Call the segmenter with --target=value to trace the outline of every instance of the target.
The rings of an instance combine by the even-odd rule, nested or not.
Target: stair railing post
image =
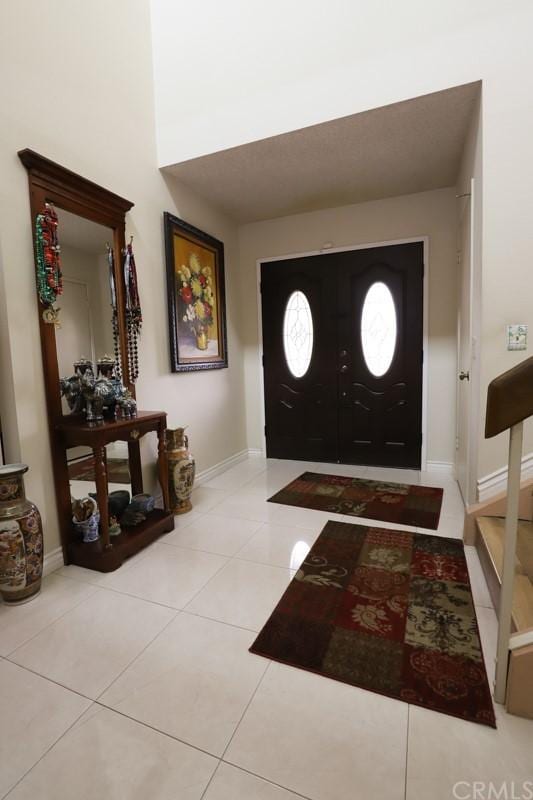
[[[523,422],[521,421],[510,428],[506,515],[505,526],[504,552],[499,609],[498,617],[499,621],[496,666],[496,673],[494,697],[496,702],[505,703],[506,694],[509,652],[509,646],[511,633],[512,609],[515,573],[517,536],[523,433]]]

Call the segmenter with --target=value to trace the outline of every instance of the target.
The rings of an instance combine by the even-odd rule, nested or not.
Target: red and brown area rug
[[[390,530],[330,521],[326,525],[265,626],[250,649],[253,653],[410,703],[496,728],[491,695],[486,674],[462,541],[432,535]]]
[[[330,513],[336,513],[432,529],[438,529],[443,493],[441,488],[381,481],[308,472],[305,472],[270,498],[269,502],[309,508]]]
[[[89,456],[78,461],[72,462],[68,465],[69,478],[82,481],[95,481],[95,464],[94,457]],[[107,458],[107,468],[108,482],[113,483],[126,484],[131,482],[128,459]]]

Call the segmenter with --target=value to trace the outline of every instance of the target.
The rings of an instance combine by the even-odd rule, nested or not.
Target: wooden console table
[[[70,532],[64,545],[69,563],[104,572],[112,571],[118,568],[126,558],[142,549],[163,533],[171,531],[174,526],[173,514],[169,509],[168,472],[165,448],[166,413],[161,411],[143,411],[133,418],[95,424],[89,423],[81,416],[65,417],[56,427],[56,432],[63,449],[82,445],[90,447],[93,452],[95,464],[95,480],[98,506],[100,514],[100,539],[91,543],[82,543],[70,524]],[[131,479],[132,495],[142,493],[143,487],[139,440],[148,432],[156,432],[158,439],[158,475],[163,497],[163,509],[154,509],[143,522],[136,526],[122,527],[122,533],[109,539],[108,488],[105,446],[116,441],[126,441],[128,445],[129,464]]]

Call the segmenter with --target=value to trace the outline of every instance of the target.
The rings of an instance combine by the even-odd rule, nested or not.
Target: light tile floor
[[[509,716],[497,705],[498,731],[406,704],[252,655],[247,650],[329,517],[321,512],[265,503],[268,497],[305,470],[441,485],[446,490],[438,536],[462,536],[462,503],[455,481],[441,474],[409,472],[251,458],[194,490],[194,512],[176,518],[176,529],[109,576],[69,566],[46,578],[41,596],[19,609],[0,606],[0,798],[56,800],[147,800],[368,800],[453,800],[455,783],[461,797],[473,781],[508,783],[508,792],[533,779],[533,722]],[[466,552],[489,678],[493,679],[497,620],[474,547]],[[336,518],[358,523],[354,518],[332,515]]]

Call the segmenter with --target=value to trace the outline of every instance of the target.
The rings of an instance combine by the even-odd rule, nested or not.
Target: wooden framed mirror
[[[44,304],[36,291],[38,308],[48,420],[58,512],[65,563],[73,563],[102,571],[117,569],[124,559],[143,547],[163,532],[173,528],[173,518],[169,515],[164,440],[167,415],[163,412],[140,412],[136,418],[108,421],[97,425],[87,420],[84,412],[74,414],[60,394],[60,378],[67,378],[74,373],[74,362],[84,357],[93,365],[106,354],[120,360],[119,373],[125,387],[135,396],[128,350],[125,279],[122,266],[125,247],[125,215],[134,204],[28,149],[24,149],[17,154],[28,171],[34,251],[37,260],[36,219],[48,202],[56,212],[65,292],[57,298],[59,326],[55,324],[48,305]],[[143,524],[122,533],[111,541],[108,508],[108,468],[107,449],[114,446],[124,447],[129,472],[131,495],[143,493],[139,438],[150,431],[156,432],[159,440],[159,477],[163,494],[164,508],[154,510]],[[82,544],[75,534],[72,523],[72,499],[89,494],[90,484],[74,487],[72,463],[79,455],[92,460],[95,492],[98,498],[100,535],[97,541]],[[114,322],[110,288],[110,268],[107,256],[107,247],[112,248],[116,317]]]
[[[124,278],[120,268],[123,250],[125,246],[125,215],[134,205],[131,201],[124,199],[29,149],[24,149],[17,154],[28,171],[33,239],[35,243],[35,220],[47,201],[56,208],[61,223],[61,212],[66,212],[69,220],[74,217],[94,223],[111,232],[114,255],[115,281],[117,295],[118,327],[123,383],[134,393],[134,387],[129,377],[126,338],[125,298]],[[49,416],[55,425],[64,414],[58,389],[60,377],[56,326],[43,320],[42,312],[45,307],[39,302],[39,316],[48,411]]]

